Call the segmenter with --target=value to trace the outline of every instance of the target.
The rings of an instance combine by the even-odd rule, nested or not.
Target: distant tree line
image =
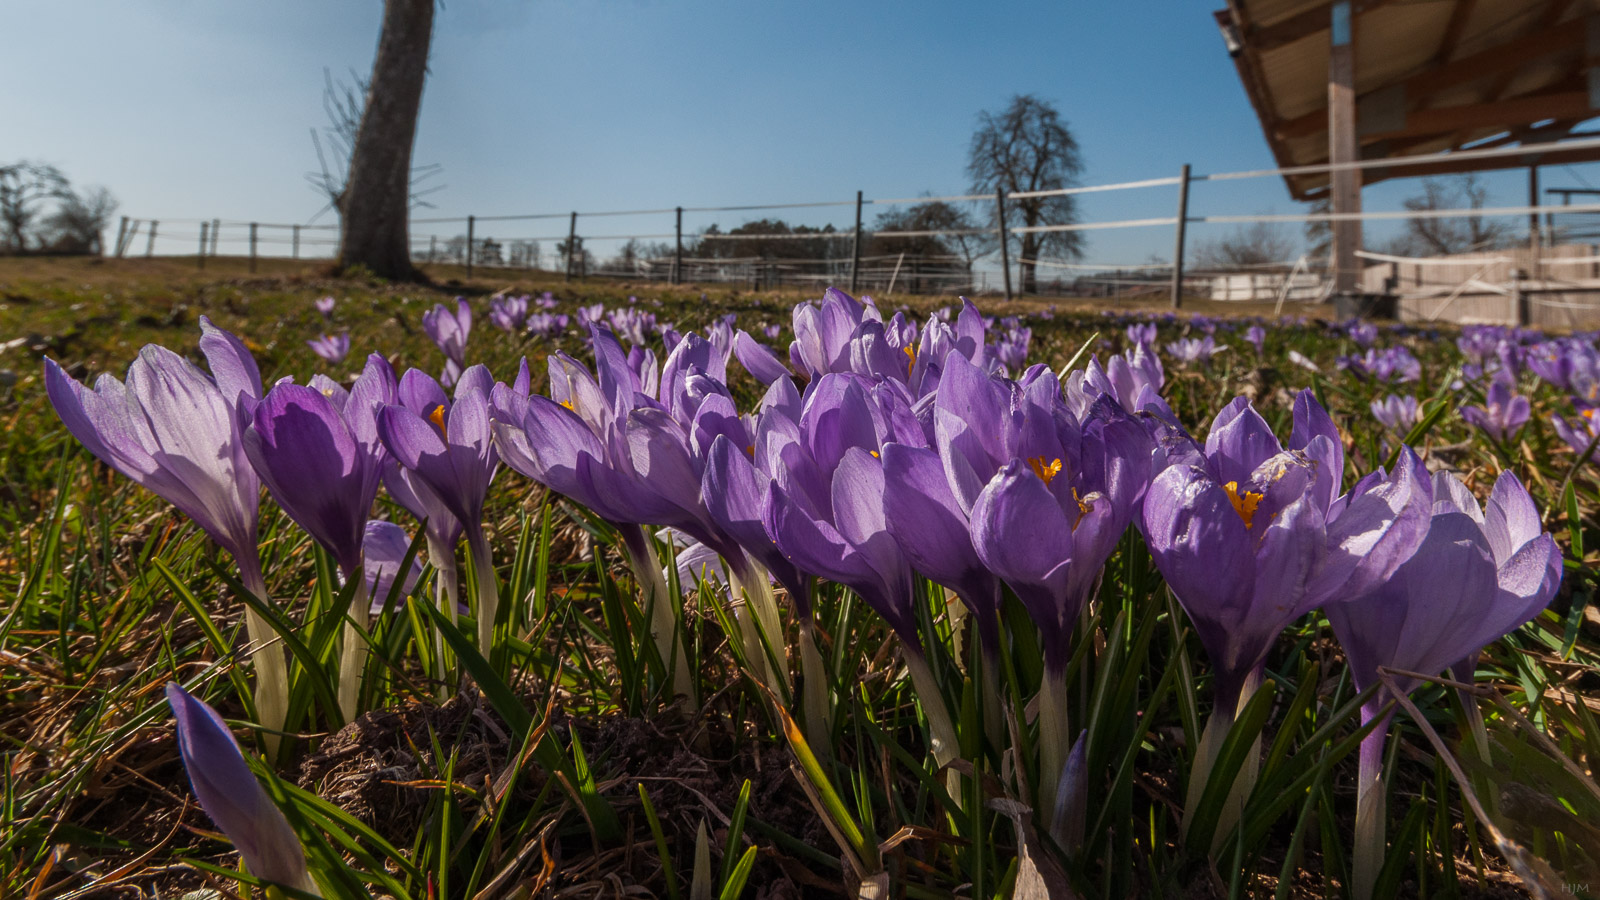
[[[0,255],[49,254],[98,254],[104,252],[103,234],[118,206],[116,199],[106,188],[95,186],[75,190],[65,175],[52,165],[31,161],[0,164]]]

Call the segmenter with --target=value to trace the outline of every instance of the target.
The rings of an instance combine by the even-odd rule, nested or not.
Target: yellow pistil
[[[748,445],[745,449],[747,456],[753,458],[754,454],[754,444]]]
[[[1248,530],[1252,527],[1254,515],[1260,502],[1264,497],[1263,493],[1246,490],[1240,493],[1237,481],[1230,481],[1223,486],[1233,506]]]
[[[909,358],[907,367],[908,371],[908,376],[914,367],[916,362],[916,350],[914,346],[909,345],[901,349]]]
[[[1028,459],[1028,464],[1035,474],[1047,485],[1062,471],[1062,461],[1058,458],[1046,464],[1043,457],[1036,457]]]
[[[1589,408],[1581,411],[1580,415],[1587,419],[1594,419],[1596,411],[1596,408]]]
[[[334,395],[334,390],[331,388],[326,388],[322,390],[322,392],[325,398],[331,399]]]
[[[438,405],[429,415],[429,421],[436,425],[439,429],[442,437],[446,436],[445,409],[444,405]]]
[[[566,408],[571,411],[575,411],[575,407],[573,403],[569,400],[560,401],[560,405]]]
[[[877,450],[868,451],[872,457],[876,458],[880,458],[880,454]]]

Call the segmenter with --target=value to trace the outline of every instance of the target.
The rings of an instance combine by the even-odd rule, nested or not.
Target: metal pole
[[[300,242],[300,226],[297,224],[292,226],[292,256],[295,260],[299,258]]]
[[[572,276],[575,251],[577,212],[573,210],[570,220],[568,241],[566,247],[566,257],[565,280],[570,281]]]
[[[1539,174],[1537,165],[1530,165],[1528,171],[1528,206],[1533,207],[1538,206],[1539,182]],[[1530,247],[1537,252],[1542,243],[1539,218],[1537,212],[1529,212],[1529,231]]]
[[[210,246],[210,255],[216,258],[218,251],[218,244],[221,230],[220,223],[220,219],[214,218],[211,223]]]
[[[205,268],[205,262],[208,238],[208,223],[202,222],[200,226],[199,249],[197,257],[197,267],[202,270]]]
[[[257,239],[258,223],[251,222],[249,228],[249,241],[250,247],[249,270],[252,274],[256,272],[257,258]]]
[[[475,216],[469,214],[467,221],[466,262],[466,276],[470,279],[473,275],[474,240],[475,228]]]
[[[850,294],[856,294],[858,287],[858,275],[861,245],[863,192],[858,190],[856,199],[855,212],[855,221],[852,246],[852,259],[850,285]]]
[[[1004,200],[1005,193],[1003,188],[996,188],[997,217],[1004,279],[1005,298],[1009,303],[1013,296],[1009,263],[1008,237],[1007,233]]]
[[[1178,208],[1175,229],[1175,244],[1171,290],[1171,305],[1175,310],[1182,307],[1182,284],[1183,280],[1187,214],[1191,169],[1190,164],[1183,164],[1180,174]]]
[[[156,238],[159,221],[154,219],[150,224],[150,228],[147,237],[147,244],[146,257],[149,258],[153,256],[153,245]]]
[[[682,280],[682,258],[683,254],[682,237],[682,219],[683,209],[679,205],[676,209],[676,221],[675,254],[671,280],[672,284],[680,284]]]

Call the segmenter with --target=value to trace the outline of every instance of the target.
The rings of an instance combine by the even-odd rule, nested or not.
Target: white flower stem
[[[358,581],[350,601],[342,636],[339,670],[338,699],[341,712],[346,722],[353,720],[359,712],[361,681],[368,652],[365,636],[370,623],[368,590],[364,573],[358,571],[351,576]]]
[[[250,645],[250,655],[255,671],[254,698],[258,717],[263,728],[271,730],[263,738],[268,758],[276,758],[281,741],[280,733],[287,727],[289,679],[285,652],[278,636],[266,619],[253,608],[246,606],[246,630]],[[266,605],[269,601],[263,576],[258,567],[240,566],[242,586]]]
[[[479,651],[486,660],[491,659],[495,624],[499,602],[497,576],[493,562],[491,550],[480,526],[468,529],[467,537],[477,589],[477,606],[476,611]]]

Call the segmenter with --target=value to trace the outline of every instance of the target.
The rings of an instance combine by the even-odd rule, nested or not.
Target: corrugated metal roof
[[[1560,151],[1558,142],[1584,121],[1600,115],[1600,93],[1590,93],[1590,66],[1600,66],[1600,0],[1352,0],[1359,138],[1362,158],[1386,158],[1459,149],[1475,142],[1537,145],[1544,162],[1570,162],[1600,158],[1600,151]],[[1333,0],[1227,0],[1228,8],[1216,13],[1219,24],[1232,29],[1240,45],[1234,61],[1280,167],[1328,162],[1327,113],[1329,45]],[[1288,178],[1291,193],[1304,200],[1326,189],[1327,175]],[[1418,166],[1365,171],[1366,181],[1426,172]],[[1528,159],[1482,160],[1476,168],[1527,165]],[[1450,166],[1431,166],[1428,171],[1446,171]]]

